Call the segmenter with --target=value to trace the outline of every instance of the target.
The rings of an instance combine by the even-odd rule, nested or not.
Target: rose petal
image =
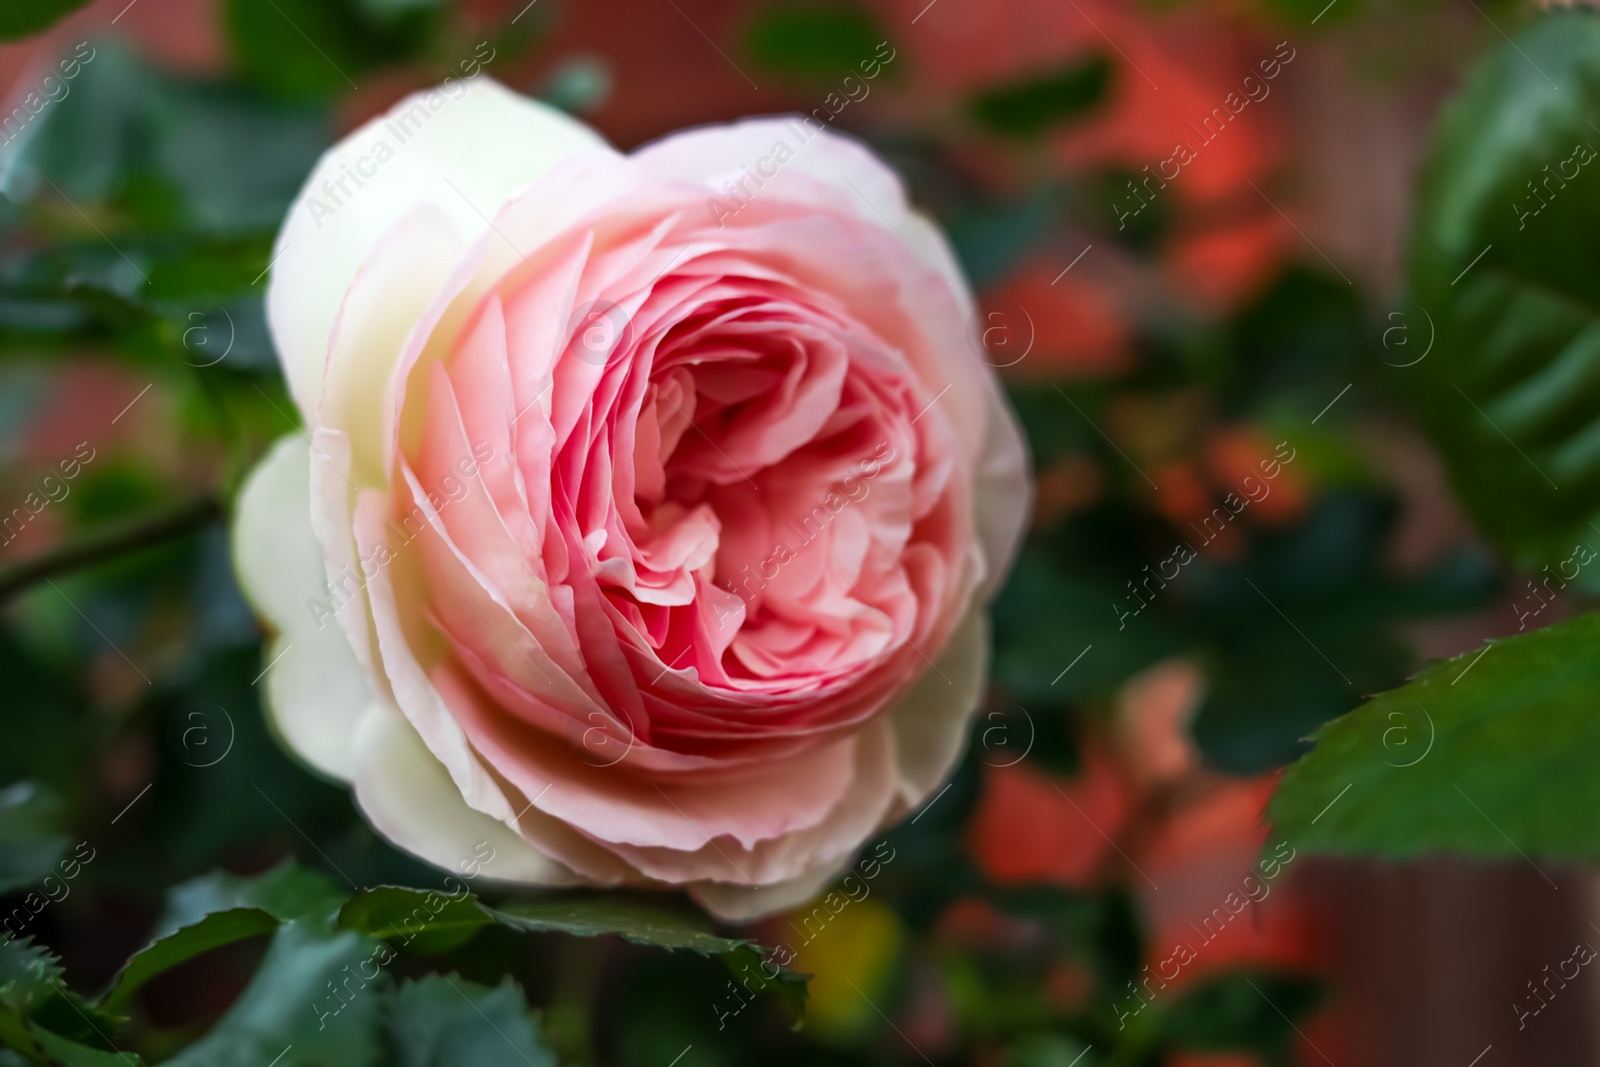
[[[267,649],[266,704],[272,721],[289,748],[321,773],[349,781],[354,770],[351,740],[360,714],[374,697],[343,630],[334,623],[334,608],[326,587],[324,557],[311,530],[310,447],[304,438],[293,433],[279,440],[248,478],[239,495],[234,528],[234,554],[242,590],[279,633]]]
[[[508,90],[484,75],[463,84],[463,93],[453,100],[438,89],[412,94],[341,141],[323,156],[296,200],[275,243],[268,297],[268,318],[294,399],[309,423],[319,407],[331,328],[347,289],[377,243],[395,223],[425,202],[438,208],[468,242],[487,229],[486,217],[515,189],[534,180],[569,154],[605,144],[591,129],[548,106]]]

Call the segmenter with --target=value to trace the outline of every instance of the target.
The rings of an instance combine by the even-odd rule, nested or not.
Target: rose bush
[[[289,747],[322,773],[351,783],[366,818],[389,840],[423,859],[452,868],[485,840],[495,848],[486,876],[524,883],[683,886],[717,915],[739,920],[801,903],[829,881],[869,836],[922,803],[952,769],[985,684],[986,602],[1006,570],[1028,510],[1024,446],[989,369],[974,353],[969,292],[941,234],[908,206],[896,176],[855,142],[796,123],[758,120],[682,132],[624,156],[576,121],[481,78],[412,97],[346,138],[319,163],[278,236],[268,300],[270,325],[305,431],[283,437],[248,480],[238,503],[234,540],[242,585],[276,633],[265,683],[273,724]]]

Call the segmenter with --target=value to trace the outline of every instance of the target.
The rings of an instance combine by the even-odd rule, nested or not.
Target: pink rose
[[[1028,508],[1024,448],[992,375],[970,344],[971,299],[942,235],[908,207],[896,176],[857,144],[799,120],[756,120],[680,133],[624,156],[576,121],[481,78],[409,98],[341,142],[319,164],[278,236],[268,302],[271,327],[305,431],[281,439],[253,474],[239,500],[235,545],[242,584],[277,633],[265,682],[273,720],[287,745],[321,773],[352,783],[365,817],[393,843],[433,863],[515,883],[684,886],[715,914],[739,920],[801,903],[829,883],[867,839],[929,798],[955,763],[985,682],[985,603],[1007,568]]]

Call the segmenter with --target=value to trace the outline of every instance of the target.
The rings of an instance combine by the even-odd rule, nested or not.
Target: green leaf
[[[1594,535],[1600,499],[1600,256],[1595,255],[1600,223],[1600,130],[1592,121],[1600,112],[1600,16],[1589,10],[1546,12],[1480,63],[1444,116],[1423,173],[1411,249],[1413,296],[1438,333],[1428,357],[1402,370],[1419,411],[1444,453],[1459,496],[1486,533],[1532,571],[1567,556],[1574,542]],[[1409,345],[1386,356],[1394,364],[1414,359],[1426,326],[1413,314],[1408,322]],[[1591,587],[1600,581],[1598,573],[1585,576]]]
[[[206,1036],[166,1063],[166,1067],[258,1067],[276,1062],[276,1067],[371,1067],[381,1062],[380,1029],[386,976],[381,967],[392,955],[386,948],[352,931],[329,934],[307,922],[291,921],[279,928],[258,971],[242,995]]]
[[[112,989],[102,1001],[103,1009],[114,1012],[120,1010],[137,990],[152,978],[171,968],[218,947],[270,932],[277,928],[278,920],[260,908],[240,907],[208,914],[203,919],[156,940],[134,955],[123,968]]]
[[[156,934],[158,940],[195,925],[213,913],[237,909],[257,909],[279,922],[303,919],[316,924],[329,924],[346,897],[329,877],[286,860],[260,875],[244,877],[224,872],[213,872],[173,888],[168,895],[167,907]]]
[[[887,36],[868,12],[851,5],[816,6],[787,4],[763,10],[752,23],[747,33],[746,50],[756,64],[777,73],[803,77],[836,79],[865,72],[861,64],[881,60],[876,51]]]
[[[37,1007],[56,992],[63,980],[63,974],[57,961],[43,948],[25,939],[0,941],[0,1006],[24,1014]]]
[[[1024,1035],[1008,1049],[1003,1062],[1004,1067],[1097,1067],[1102,1061],[1089,1053],[1091,1048],[1077,1038],[1062,1034],[1042,1032]]]
[[[1015,83],[983,90],[973,98],[970,106],[974,118],[989,129],[1019,139],[1037,137],[1053,126],[1089,111],[1104,98],[1110,83],[1112,67],[1105,55],[1097,54],[1089,59]]]
[[[126,1067],[142,1067],[137,1057],[122,1058],[119,1054],[92,1047],[88,1043],[107,1044],[114,1022],[66,988],[60,965],[46,950],[25,940],[0,941],[0,1045],[20,1052],[34,1060],[44,1060],[67,1067],[107,1067],[115,1061]]]
[[[38,115],[3,184],[13,199],[55,198],[51,183],[92,216],[97,205],[114,204],[131,219],[161,232],[183,229],[230,236],[274,233],[332,132],[327,108],[316,105],[290,105],[236,85],[176,77],[155,69],[116,42],[99,42],[87,53],[69,93]],[[126,252],[127,235],[119,233],[114,220],[102,218],[98,226]],[[83,223],[71,206],[64,205],[67,222]],[[265,264],[264,258],[244,280],[245,286]],[[105,238],[92,230],[87,235],[105,246]]]
[[[748,940],[722,937],[709,931],[702,920],[676,913],[658,905],[617,896],[582,895],[513,901],[493,911],[497,918],[519,929],[531,931],[552,931],[577,936],[615,935],[633,943],[673,949],[687,949],[706,956],[721,955],[751,944]]]
[[[360,76],[380,65],[419,57],[433,34],[439,12],[438,3],[406,3],[377,0],[227,0],[226,15],[229,36],[240,68],[253,80],[286,97],[318,97],[354,90]]]
[[[84,6],[89,0],[0,0],[0,40],[15,40],[39,33],[74,11]]]
[[[143,1067],[144,1061],[137,1055],[120,1050],[108,1051],[89,1047],[59,1036],[35,1024],[30,1030],[32,1035],[51,1063],[64,1067]]]
[[[1293,1020],[1305,1016],[1321,998],[1318,984],[1304,979],[1258,972],[1234,972],[1210,978],[1186,991],[1165,1018],[1163,1028],[1169,1040],[1184,1049],[1255,1051],[1278,1057],[1286,1056],[1293,1044],[1295,1032]]]
[[[496,923],[525,932],[552,932],[582,937],[617,936],[633,943],[672,950],[681,949],[720,959],[737,974],[756,973],[801,1016],[806,992],[806,977],[781,969],[772,977],[761,970],[762,949],[747,939],[722,937],[710,930],[702,917],[676,911],[658,903],[616,894],[565,895],[513,901],[491,909],[470,895],[458,897],[406,887],[384,886],[359,892],[340,909],[339,926],[425,953],[436,953],[461,944],[483,926]]]
[[[496,921],[492,913],[471,896],[452,897],[441,893],[394,886],[382,886],[356,893],[340,910],[338,920],[340,927],[356,930],[370,937],[399,941],[402,946],[424,954],[443,952],[465,942],[479,929]]]
[[[0,789],[0,895],[35,884],[52,872],[68,845],[68,838],[60,833],[63,818],[60,801],[55,795],[37,783],[24,781]]]
[[[526,1063],[535,1067],[556,1067],[557,1059],[542,1043],[537,1022],[529,1013],[521,991],[508,978],[496,988],[486,987],[455,976],[430,975],[418,981],[404,983],[391,998],[389,1029],[394,1067],[472,1067],[494,1063]]]
[[[1600,807],[1600,777],[1593,774],[1593,753],[1600,750],[1600,719],[1593,710],[1600,688],[1600,613],[1524,635],[1493,642],[1480,651],[1428,666],[1404,687],[1385,693],[1318,731],[1315,749],[1288,770],[1268,810],[1279,835],[1298,849],[1404,857],[1440,850],[1490,857],[1540,856],[1591,859],[1600,855],[1600,825],[1590,815]]]

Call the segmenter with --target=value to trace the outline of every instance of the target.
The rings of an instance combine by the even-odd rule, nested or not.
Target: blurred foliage
[[[869,13],[857,6],[780,3],[761,7],[747,29],[746,51],[759,66],[783,75],[832,83],[850,75],[859,76],[858,64],[871,59],[888,35]]]
[[[89,0],[8,0],[0,5],[0,40],[12,40],[26,37],[46,29],[75,10],[84,6]]]
[[[973,116],[982,124],[1002,134],[1024,138],[1037,136],[1056,124],[1090,111],[1106,96],[1112,74],[1112,65],[1104,55],[1097,55],[1058,71],[981,92],[972,99]]]
[[[1445,114],[1425,168],[1411,248],[1414,298],[1430,314],[1438,332],[1432,355],[1413,368],[1415,404],[1450,464],[1455,488],[1483,530],[1531,571],[1569,555],[1573,543],[1591,537],[1600,509],[1600,298],[1591,235],[1600,224],[1600,166],[1593,165],[1600,139],[1591,119],[1600,95],[1600,16],[1576,9],[1543,16],[1485,58]],[[1582,585],[1600,588],[1594,572],[1582,576]]]

